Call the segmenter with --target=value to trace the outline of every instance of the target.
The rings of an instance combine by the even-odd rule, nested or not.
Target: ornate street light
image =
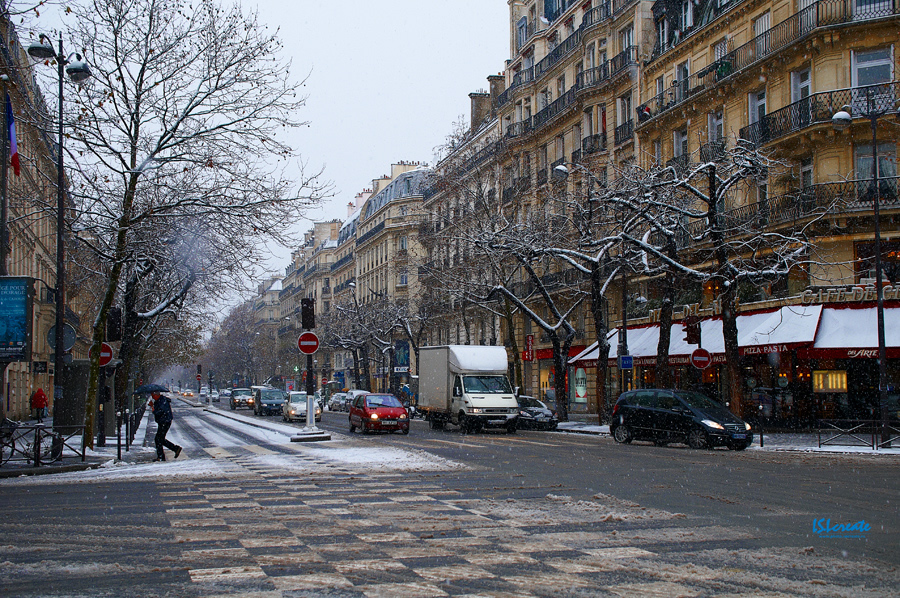
[[[58,108],[57,187],[57,249],[56,266],[57,270],[56,287],[56,306],[54,372],[54,400],[62,400],[63,388],[61,383],[65,351],[64,339],[65,311],[66,307],[65,234],[65,206],[63,148],[64,135],[63,128],[63,94],[64,70],[75,83],[81,83],[91,77],[90,69],[80,54],[74,53],[67,58],[63,50],[63,43],[61,34],[59,40],[59,51],[55,51],[48,36],[41,34],[38,41],[29,45],[27,49],[28,54],[38,60],[55,60],[58,68],[58,94],[59,104]]]

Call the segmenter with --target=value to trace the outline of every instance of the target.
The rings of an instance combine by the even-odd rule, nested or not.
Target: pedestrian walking
[[[31,407],[34,413],[38,423],[42,423],[44,415],[49,403],[46,395],[42,389],[38,388],[33,394],[31,398]]]
[[[165,461],[164,447],[168,448],[174,452],[174,457],[176,460],[182,451],[182,447],[175,444],[165,438],[173,420],[170,398],[157,391],[152,393],[153,409],[154,418],[157,424],[157,430],[155,438],[155,444],[157,452],[157,459],[154,461]]]

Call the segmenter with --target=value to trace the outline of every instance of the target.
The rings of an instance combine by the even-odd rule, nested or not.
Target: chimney
[[[469,94],[471,102],[471,130],[473,131],[491,114],[492,106],[491,95],[484,92],[474,92]]]
[[[499,74],[486,77],[489,83],[489,87],[492,107],[496,105],[497,100],[499,96],[505,89],[505,78]]]
[[[356,208],[354,202],[349,202],[347,206],[347,217],[349,218],[354,212]]]

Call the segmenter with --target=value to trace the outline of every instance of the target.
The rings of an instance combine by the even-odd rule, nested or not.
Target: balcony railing
[[[344,266],[354,261],[354,254],[351,252],[345,256],[333,263],[330,268],[331,272],[334,272],[340,269]]]
[[[609,63],[610,76],[614,76],[626,68],[637,63],[637,46],[629,46],[610,60]]]
[[[593,153],[598,151],[602,151],[606,149],[607,137],[606,133],[603,132],[583,138],[582,143],[582,149],[585,154]]]
[[[614,16],[630,6],[635,0],[612,0],[612,10]]]
[[[530,133],[533,129],[532,118],[527,118],[529,119],[510,124],[505,135],[505,138],[516,138]]]
[[[580,28],[570,35],[551,51],[541,60],[534,66],[534,75],[536,79],[540,77],[549,70],[565,56],[580,46],[582,31]]]
[[[620,145],[628,141],[632,140],[634,129],[634,120],[628,120],[627,122],[615,128],[615,145]]]
[[[679,156],[674,157],[667,161],[666,166],[667,168],[672,167],[678,176],[685,174],[690,167],[691,162],[689,154],[686,153]]]
[[[874,195],[874,185],[872,179],[864,179],[812,185],[767,200],[746,205],[720,214],[720,226],[728,231],[740,228],[753,229],[782,225],[803,220],[826,213],[831,215],[872,210]],[[879,179],[879,204],[887,208],[900,207],[900,177],[883,177]],[[688,232],[693,236],[698,235],[708,226],[706,220],[695,220],[688,225]]]
[[[702,144],[700,147],[700,162],[710,162],[720,160],[725,156],[726,145],[724,140],[715,140]]]
[[[357,247],[370,239],[382,231],[385,227],[385,223],[386,222],[382,221],[366,233],[359,237],[356,242]]]
[[[546,168],[539,168],[537,171],[537,185],[540,186],[546,184],[548,179],[548,172]]]
[[[575,88],[570,88],[569,90],[543,109],[534,115],[534,128],[536,129],[549,122],[564,111],[570,106],[575,103]]]
[[[608,1],[600,5],[593,7],[585,14],[580,29],[586,30],[607,20],[612,17],[612,3]]]
[[[316,273],[319,269],[317,264],[307,265],[305,272],[302,275],[304,279],[309,277]]]
[[[700,71],[682,80],[674,81],[671,88],[660,93],[638,108],[643,122],[667,111],[699,93],[715,87],[719,82],[765,59],[809,34],[816,28],[852,22],[864,22],[900,14],[900,5],[894,0],[876,0],[869,2],[862,0],[821,0],[796,13],[734,50]]]
[[[610,61],[606,61],[602,65],[580,72],[576,77],[575,87],[579,92],[592,89],[601,86],[610,79]]]
[[[566,175],[556,169],[559,166],[564,166],[566,162],[565,157],[558,159],[550,164],[550,168],[551,178],[554,182],[558,182],[566,177]]]
[[[846,105],[851,106],[851,114],[855,115],[863,113],[871,108],[888,111],[896,107],[900,96],[900,80],[888,83],[816,93],[766,115],[758,121],[740,129],[740,138],[758,145],[762,145],[779,138],[817,124],[830,123],[833,115]]]

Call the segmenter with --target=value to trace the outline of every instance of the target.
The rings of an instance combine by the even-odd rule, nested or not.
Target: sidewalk
[[[831,444],[819,447],[819,436],[815,433],[766,433],[764,429],[761,439],[758,431],[754,431],[754,437],[753,444],[746,450],[763,451],[778,451],[867,454],[873,455],[900,456],[900,437],[895,441],[892,448],[873,450],[871,446],[864,446],[860,443],[855,445],[845,445]],[[560,422],[558,432],[595,435],[610,437],[609,425],[597,425],[597,415],[587,414],[569,414],[570,422]],[[823,433],[822,438],[824,442],[829,436]],[[849,439],[840,439],[842,443]]]
[[[31,464],[20,461],[4,462],[0,468],[0,479],[28,475],[40,475],[78,471],[106,467],[151,462],[156,456],[154,447],[145,445],[149,415],[145,414],[140,423],[135,435],[135,441],[130,445],[130,450],[126,450],[125,431],[123,426],[122,450],[122,460],[118,462],[118,436],[106,436],[106,446],[102,447],[95,445],[95,449],[85,448],[85,461],[69,450],[64,451],[63,458],[59,461],[35,467]],[[37,419],[23,420],[19,423],[29,426],[36,425]],[[53,427],[53,419],[48,417],[43,419],[43,424],[49,428]],[[69,443],[75,442],[74,437]]]

